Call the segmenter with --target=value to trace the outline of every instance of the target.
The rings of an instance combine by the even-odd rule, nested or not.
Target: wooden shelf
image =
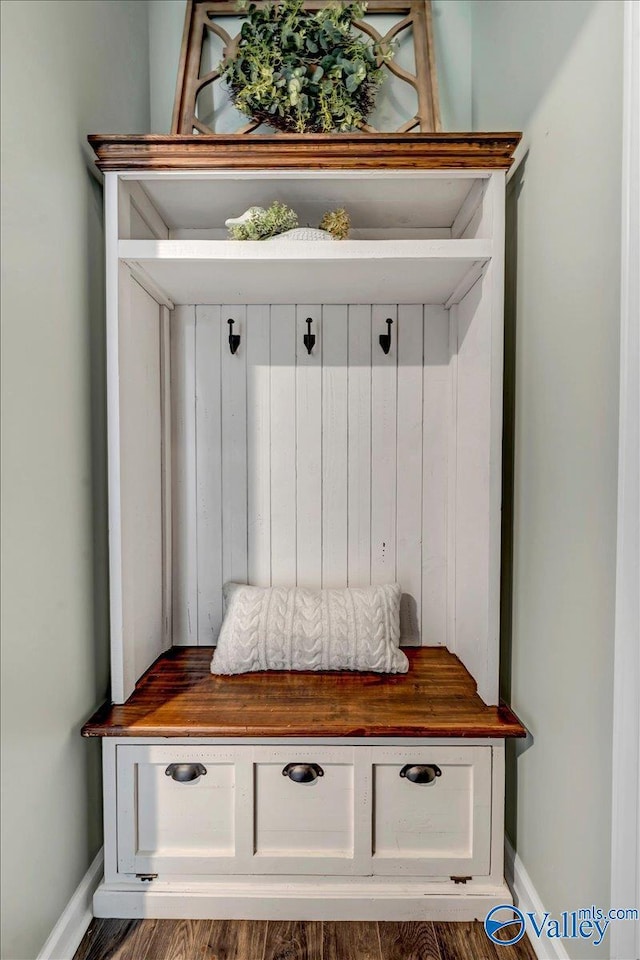
[[[307,241],[285,241],[277,239],[267,241],[191,240],[120,240],[119,255],[137,274],[142,284],[162,292],[168,301],[184,304],[237,303],[423,303],[452,305],[462,299],[491,257],[492,241],[473,239]]]
[[[123,705],[104,705],[82,729],[86,737],[425,737],[485,738],[524,737],[527,731],[506,704],[495,708],[485,705],[477,694],[474,680],[456,656],[443,647],[405,648],[411,667],[406,675],[384,675],[368,673],[252,673],[229,677],[214,676],[209,672],[213,647],[175,647],[157,660],[140,680],[132,697]]]

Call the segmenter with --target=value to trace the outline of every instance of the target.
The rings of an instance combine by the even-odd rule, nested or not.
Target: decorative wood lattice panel
[[[383,65],[398,85],[399,96],[393,96],[396,105],[404,99],[401,90],[409,91],[416,107],[389,132],[405,133],[410,131],[435,132],[440,130],[440,117],[431,10],[431,0],[368,0],[366,19],[356,23],[356,27],[383,47],[393,42],[397,45],[411,40],[412,50],[411,67],[403,66],[396,57]],[[233,35],[222,24],[243,19],[235,0],[188,0],[171,134],[216,134],[215,122],[204,122],[201,102],[204,94],[213,99],[216,82],[220,80],[219,64],[212,66],[203,63],[203,52],[210,39],[214,37],[222,44],[221,59],[234,56],[240,33]],[[234,133],[249,133],[259,128],[259,121],[250,121],[240,124]],[[306,0],[305,9],[318,10],[327,4],[328,0]],[[380,132],[373,124],[364,124],[362,130],[372,133]],[[215,107],[213,103],[209,113],[213,116]]]

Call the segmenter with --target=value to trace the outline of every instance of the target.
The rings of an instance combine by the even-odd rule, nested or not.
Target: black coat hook
[[[241,335],[233,333],[234,319],[228,319],[229,331],[229,336],[228,341],[231,354],[233,355],[237,352],[241,339]]]
[[[307,318],[306,322],[307,326],[307,333],[303,337],[303,343],[306,348],[309,355],[311,354],[316,341],[315,335],[311,333],[312,318]]]
[[[390,317],[386,321],[388,329],[386,334],[381,334],[379,337],[379,342],[382,349],[385,355],[388,355],[390,350],[391,344],[391,328],[393,321]]]

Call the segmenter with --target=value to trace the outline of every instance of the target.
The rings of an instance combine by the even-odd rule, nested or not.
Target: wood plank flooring
[[[535,954],[526,936],[515,946],[497,947],[489,941],[480,922],[460,923],[333,922],[177,920],[93,920],[73,960],[535,960]]]

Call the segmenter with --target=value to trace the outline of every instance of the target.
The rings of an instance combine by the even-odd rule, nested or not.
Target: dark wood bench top
[[[132,696],[124,705],[105,705],[83,726],[83,736],[138,737],[457,737],[524,737],[527,731],[507,705],[488,707],[477,695],[475,682],[458,658],[443,647],[405,648],[411,666],[405,675],[384,675],[372,673],[259,672],[228,677],[213,676],[209,671],[213,647],[175,647],[158,659],[140,680]]]

